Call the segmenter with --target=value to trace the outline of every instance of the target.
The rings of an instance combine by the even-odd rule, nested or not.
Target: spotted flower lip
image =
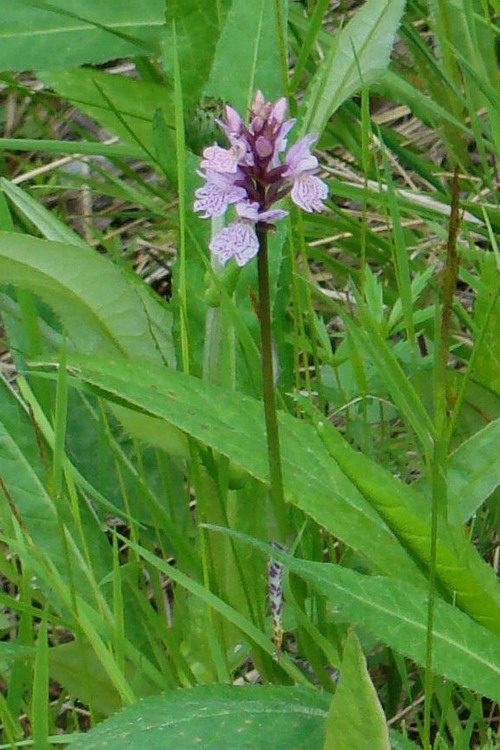
[[[239,113],[226,104],[224,120],[218,122],[229,143],[228,149],[215,144],[204,149],[201,165],[204,170],[197,173],[205,179],[205,184],[196,190],[193,208],[203,218],[222,216],[230,205],[234,205],[237,218],[212,238],[209,248],[223,264],[233,257],[238,265],[243,266],[259,252],[258,231],[273,231],[275,223],[288,214],[285,210],[273,208],[274,204],[289,194],[293,202],[307,212],[322,211],[325,207],[323,202],[328,196],[328,186],[316,175],[318,160],[311,150],[318,137],[314,134],[305,135],[289,148],[283,159],[282,153],[286,151],[288,135],[295,123],[295,119],[287,119],[287,102],[284,96],[272,103],[266,100],[262,92],[257,90],[250,108],[248,125],[245,125]]]
[[[280,209],[273,209],[261,212],[258,203],[241,202],[236,204],[235,208],[238,216],[238,220],[229,224],[214,237],[210,243],[209,248],[217,257],[220,263],[224,264],[233,256],[238,266],[244,266],[256,255],[259,249],[259,244],[256,232],[256,224],[266,225],[270,222],[276,221],[286,216],[288,212]]]
[[[205,211],[200,218],[208,218],[222,216],[229,205],[245,199],[247,195],[245,189],[236,185],[233,179],[230,175],[212,170],[207,170],[206,174],[200,171],[197,173],[206,180],[205,184],[194,192],[196,199],[193,205],[194,211]]]

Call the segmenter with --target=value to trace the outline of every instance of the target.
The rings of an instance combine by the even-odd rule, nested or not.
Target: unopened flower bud
[[[273,153],[274,149],[274,144],[267,138],[263,136],[259,136],[256,140],[255,145],[256,150],[258,154],[262,159],[266,159]]]
[[[257,116],[265,116],[265,111],[266,101],[262,91],[258,90],[257,91],[254,96],[251,107],[251,114]]]
[[[257,116],[253,117],[250,123],[250,131],[253,135],[257,135],[262,132],[264,125],[264,121],[261,117]]]
[[[230,134],[239,135],[241,132],[242,125],[242,121],[239,113],[230,106],[226,104],[225,109],[225,123]]]

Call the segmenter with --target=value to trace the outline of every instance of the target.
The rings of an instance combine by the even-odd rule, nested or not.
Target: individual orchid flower
[[[201,167],[205,168],[212,171],[232,174],[236,174],[238,170],[239,164],[246,152],[246,145],[244,141],[240,139],[234,142],[229,149],[225,149],[216,144],[205,149],[203,153],[204,158],[201,163]]]
[[[209,248],[217,257],[221,264],[225,264],[232,256],[241,268],[256,255],[259,249],[259,243],[255,228],[258,223],[267,225],[271,222],[276,221],[287,215],[286,211],[277,209],[260,212],[258,203],[241,202],[236,204],[235,208],[239,218],[224,228],[212,238]]]
[[[248,127],[244,123],[238,112],[226,104],[225,119],[219,123],[229,142],[227,149],[215,144],[204,149],[201,166],[206,171],[198,173],[205,178],[205,184],[195,192],[194,211],[202,212],[202,218],[221,216],[230,205],[234,203],[238,218],[215,236],[210,243],[210,248],[223,264],[233,256],[238,265],[244,265],[259,252],[257,229],[272,231],[275,223],[287,213],[271,206],[290,193],[293,202],[307,212],[322,211],[328,194],[327,185],[315,174],[318,168],[318,160],[310,151],[318,136],[310,134],[299,139],[287,152],[283,161],[281,154],[286,150],[288,133],[295,124],[295,119],[287,119],[287,102],[283,96],[273,103],[267,101],[261,91],[257,91],[250,109]]]
[[[307,212],[322,211],[324,207],[323,201],[328,197],[328,189],[326,184],[314,174],[318,166],[318,160],[310,151],[312,145],[317,139],[317,135],[309,134],[300,139],[290,148],[285,158],[286,170],[283,174],[283,179],[292,179],[291,197],[294,203]]]
[[[207,182],[195,191],[195,195],[196,199],[193,206],[195,211],[205,211],[200,218],[206,218],[222,216],[229,205],[246,199],[247,194],[245,189],[234,184],[234,176],[210,170],[204,173],[200,171],[198,172]]]

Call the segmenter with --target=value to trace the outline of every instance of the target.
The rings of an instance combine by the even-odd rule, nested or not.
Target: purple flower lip
[[[197,173],[205,179],[205,184],[195,191],[194,211],[201,212],[201,219],[222,216],[230,205],[235,205],[237,219],[220,231],[210,242],[210,249],[223,264],[233,256],[238,265],[243,266],[257,254],[259,246],[256,230],[271,231],[275,229],[274,223],[287,215],[286,211],[271,207],[289,193],[293,202],[307,212],[324,210],[323,202],[328,196],[328,186],[316,175],[318,160],[310,151],[318,136],[311,134],[305,135],[292,145],[281,162],[280,154],[286,150],[288,133],[295,123],[294,119],[287,119],[287,101],[283,96],[273,103],[266,100],[260,89],[255,95],[249,113],[249,125],[245,126],[239,113],[226,104],[224,121],[217,121],[229,141],[229,148],[225,149],[215,144],[204,149],[201,166],[206,171]]]

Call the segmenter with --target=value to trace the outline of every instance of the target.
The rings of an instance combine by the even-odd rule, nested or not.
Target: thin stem
[[[284,494],[282,468],[276,407],[272,345],[270,294],[268,260],[267,231],[257,227],[257,234],[259,242],[258,265],[259,299],[259,315],[261,339],[262,392],[264,407],[270,479],[271,498],[282,542],[286,540],[288,522]]]
[[[455,167],[452,185],[452,194],[445,269],[443,274],[440,316],[437,327],[438,337],[436,352],[434,421],[435,425],[434,448],[432,460],[432,505],[430,557],[429,593],[427,617],[425,693],[423,745],[425,750],[431,750],[431,712],[433,692],[433,625],[434,619],[438,523],[440,515],[446,519],[448,514],[447,499],[447,460],[449,444],[447,405],[447,368],[453,299],[458,274],[459,262],[456,245],[460,220],[459,211],[460,189],[458,175],[458,167]]]
[[[283,19],[282,4],[282,0],[274,0],[274,5],[276,26],[280,61],[281,76],[283,89],[287,98],[289,89],[288,72],[287,45],[285,36],[286,24]]]

